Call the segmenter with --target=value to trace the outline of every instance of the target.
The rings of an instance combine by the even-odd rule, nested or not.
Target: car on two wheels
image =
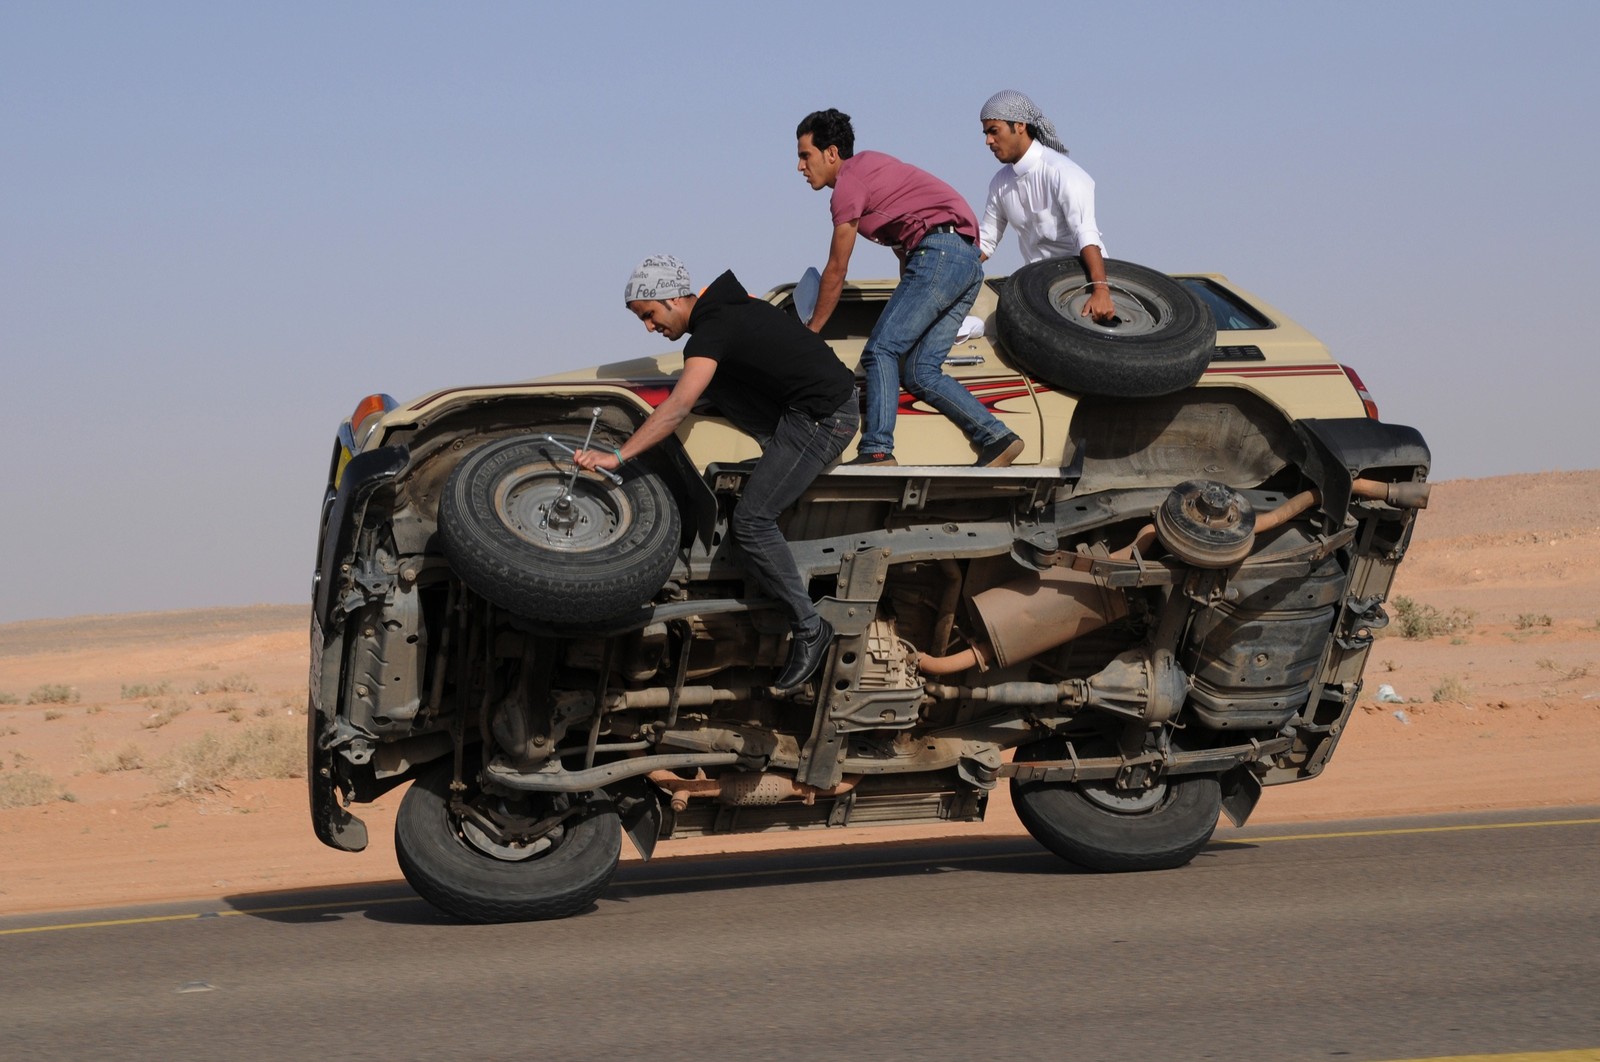
[[[308,744],[311,815],[318,838],[341,850],[362,850],[367,830],[349,808],[410,782],[394,827],[399,861],[412,886],[441,909],[471,922],[563,917],[591,906],[613,875],[624,835],[647,858],[660,840],[714,834],[978,820],[1002,783],[1031,834],[1068,861],[1101,871],[1173,868],[1192,860],[1225,815],[1242,825],[1265,787],[1310,779],[1323,770],[1350,718],[1385,597],[1427,494],[1428,448],[1415,430],[1382,422],[1358,377],[1287,316],[1217,275],[1169,276],[1125,262],[1108,262],[1117,319],[1100,325],[1078,313],[1088,292],[1080,262],[1061,258],[988,280],[946,369],[1026,443],[1012,468],[979,469],[961,432],[930,408],[902,395],[895,467],[838,465],[826,471],[782,521],[798,564],[838,636],[814,681],[783,694],[770,686],[787,655],[787,623],[747,579],[727,530],[758,445],[710,408],[614,478],[575,471],[572,449],[619,444],[671,390],[681,356],[642,358],[520,383],[446,388],[404,403],[370,395],[342,427],[330,461],[314,589]],[[822,336],[853,367],[894,281],[851,282]],[[793,284],[765,297],[795,313]]]

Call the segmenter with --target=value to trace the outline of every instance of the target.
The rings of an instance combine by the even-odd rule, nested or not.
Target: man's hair
[[[1018,126],[1022,126],[1031,140],[1040,140],[1040,132],[1038,126],[1034,124],[1000,118],[995,118],[986,120],[1002,122],[1015,132]]]
[[[805,117],[797,127],[796,138],[810,134],[815,148],[820,152],[830,147],[837,147],[840,159],[849,159],[853,156],[854,134],[850,117],[836,109],[830,108],[825,110],[815,111]]]

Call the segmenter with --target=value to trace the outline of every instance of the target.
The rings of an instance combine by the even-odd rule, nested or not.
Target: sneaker
[[[1024,449],[1024,442],[1015,434],[1009,433],[997,440],[982,447],[975,463],[976,467],[1002,468],[1011,465]]]
[[[856,466],[865,465],[896,466],[897,462],[892,454],[879,452],[858,452],[854,458],[843,464]]]
[[[821,619],[819,629],[809,636],[796,633],[792,636],[790,653],[784,669],[772,685],[780,691],[789,691],[799,686],[811,677],[822,663],[835,634],[834,628],[826,620]]]

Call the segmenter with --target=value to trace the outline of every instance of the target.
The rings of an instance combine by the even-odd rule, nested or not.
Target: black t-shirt
[[[703,357],[717,361],[717,369],[707,393],[714,404],[719,394],[733,388],[755,393],[779,408],[793,408],[817,420],[834,413],[849,397],[855,384],[853,375],[819,336],[767,301],[752,298],[731,271],[724,272],[708,286],[691,311],[687,329],[691,335],[684,349],[684,358]]]

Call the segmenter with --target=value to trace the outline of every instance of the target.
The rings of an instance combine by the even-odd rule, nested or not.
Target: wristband
[[[625,459],[621,453],[620,448],[616,448],[614,447],[612,451],[618,462],[619,466],[623,463],[625,463]]]

